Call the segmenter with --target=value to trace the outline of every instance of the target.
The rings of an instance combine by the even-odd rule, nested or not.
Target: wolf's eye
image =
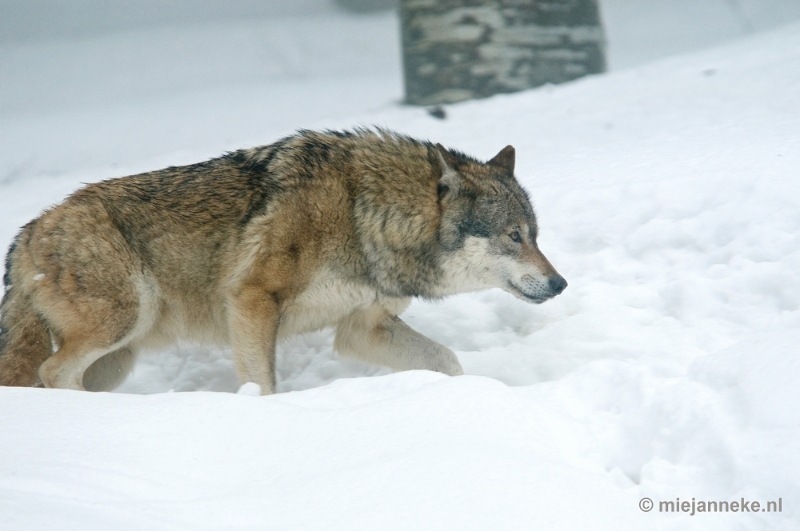
[[[520,235],[518,231],[514,231],[509,234],[509,236],[512,240],[513,241],[517,243],[521,243],[522,240]]]

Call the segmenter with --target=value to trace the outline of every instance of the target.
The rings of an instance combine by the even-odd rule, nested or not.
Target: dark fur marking
[[[7,252],[5,259],[5,269],[3,278],[3,282],[5,287],[9,287],[11,284],[11,278],[12,256],[13,253],[17,247],[19,238],[21,233],[21,231],[15,237],[12,241]]]
[[[493,232],[490,224],[487,220],[476,218],[469,218],[462,221],[459,225],[459,232],[465,236],[471,236],[487,238],[491,236]]]
[[[343,139],[351,138],[356,135],[349,131],[340,131],[327,129],[322,132],[325,134],[334,136],[338,138]]]
[[[283,143],[274,146],[270,153],[256,164],[245,162],[243,165],[248,175],[247,186],[252,193],[248,209],[239,221],[240,226],[245,226],[254,218],[266,211],[269,200],[282,191],[282,186],[271,175],[269,171],[269,166],[276,155],[283,146]]]

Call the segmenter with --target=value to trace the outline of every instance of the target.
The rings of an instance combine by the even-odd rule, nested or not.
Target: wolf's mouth
[[[527,302],[531,302],[536,304],[540,304],[552,297],[531,295],[526,293],[521,289],[515,285],[510,281],[508,281],[508,291],[512,294],[518,298]]]

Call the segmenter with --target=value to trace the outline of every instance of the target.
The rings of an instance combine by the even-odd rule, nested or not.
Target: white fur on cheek
[[[470,236],[466,238],[463,247],[449,256],[442,265],[444,276],[439,295],[449,295],[492,288],[501,286],[506,267],[505,261],[502,257],[489,253],[489,239]]]

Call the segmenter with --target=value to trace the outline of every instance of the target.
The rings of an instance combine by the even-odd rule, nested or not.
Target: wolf
[[[301,131],[267,146],[238,150],[205,162],[103,181],[83,188],[23,227],[10,246],[5,263],[5,291],[0,308],[0,385],[99,390],[114,389],[132,368],[136,351],[184,340],[230,346],[241,383],[256,382],[264,394],[275,393],[275,347],[282,337],[335,326],[334,349],[341,355],[399,370],[426,369],[454,376],[464,372],[452,350],[414,331],[398,317],[415,297],[434,299],[477,290],[500,288],[527,302],[541,303],[561,293],[568,284],[537,247],[538,224],[528,196],[514,176],[515,150],[509,145],[485,163],[458,151],[382,129],[359,129],[351,131]]]

